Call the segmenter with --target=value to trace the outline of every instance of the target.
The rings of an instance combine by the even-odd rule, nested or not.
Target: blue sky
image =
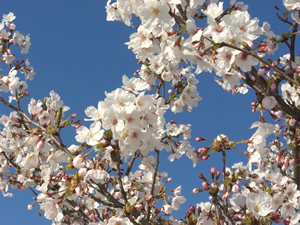
[[[92,105],[97,107],[98,101],[105,99],[104,91],[110,92],[122,85],[121,77],[125,74],[130,78],[139,67],[133,54],[124,43],[129,40],[129,35],[136,30],[118,22],[107,22],[105,10],[106,1],[89,0],[85,1],[74,0],[70,1],[32,1],[12,0],[2,5],[0,15],[15,12],[17,29],[24,35],[30,34],[32,44],[27,55],[18,55],[29,60],[37,73],[33,81],[28,81],[30,97],[23,101],[22,107],[25,111],[30,98],[43,99],[52,90],[58,93],[65,104],[71,108],[66,114],[77,113],[77,118],[83,121],[85,117],[84,111],[87,107]],[[215,83],[213,73],[204,73],[197,76],[199,80],[198,91],[203,99],[191,113],[186,112],[175,115],[167,113],[166,121],[176,120],[178,124],[192,124],[192,144],[197,150],[201,145],[194,141],[195,137],[202,136],[212,140],[219,134],[227,134],[230,140],[237,140],[250,137],[255,131],[248,129],[253,122],[259,120],[259,114],[251,113],[251,102],[255,100],[252,90],[246,95],[239,95],[233,96]],[[210,170],[211,165],[220,170],[222,165],[221,156],[216,156],[207,161],[201,162],[193,169],[191,161],[185,156],[171,163],[166,160],[168,154],[161,154],[159,172],[166,171],[173,180],[168,188],[175,188],[182,183],[183,195],[187,198],[187,202],[181,206],[181,210],[175,214],[177,218],[183,218],[189,205],[207,201],[207,195],[195,195],[190,192],[195,187],[201,188],[202,181],[196,176],[200,172],[207,174]],[[11,198],[0,197],[0,224],[6,225],[19,224],[27,225],[38,224],[52,224],[43,217],[38,217],[39,205],[31,211],[27,211],[27,206],[32,200],[33,194],[29,191],[13,191],[15,196]],[[244,2],[250,6],[249,12],[252,16],[260,18],[260,26],[263,21],[269,21],[272,29],[276,34],[280,34],[280,23],[276,18],[274,4],[280,5],[282,0],[264,0],[259,6],[257,1],[248,1]],[[66,145],[77,144],[74,137],[76,133],[74,129],[68,129],[62,134]],[[228,168],[235,162],[244,161],[245,157],[240,152],[234,151],[228,154]],[[0,115],[9,113],[4,106],[0,106]],[[3,63],[1,69],[8,71]],[[285,51],[279,51],[280,56]],[[89,127],[89,122],[84,124]],[[246,146],[239,146],[245,149]]]

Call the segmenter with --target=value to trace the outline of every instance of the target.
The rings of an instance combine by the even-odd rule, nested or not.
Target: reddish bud
[[[202,173],[198,173],[198,177],[201,179],[205,179],[204,175]]]
[[[204,190],[209,190],[209,188],[208,183],[204,181],[202,184]]]
[[[210,172],[212,177],[213,180],[214,178],[214,176],[216,171],[215,167],[212,167]]]
[[[148,201],[149,200],[153,197],[152,196],[151,194],[147,194],[144,198],[144,200]]]
[[[195,188],[194,188],[192,192],[195,194],[196,194],[200,192],[199,189]]]
[[[189,206],[189,211],[192,211],[190,212],[195,213],[195,207],[192,205]]]
[[[143,208],[143,205],[139,203],[137,203],[134,208],[139,211]]]
[[[201,137],[196,137],[196,141],[198,142],[203,141],[206,139]]]
[[[272,92],[276,91],[276,83],[274,82],[272,82],[271,86],[271,90]]]
[[[257,73],[260,77],[261,76],[265,75],[266,72],[265,69],[259,69]]]
[[[239,185],[235,184],[234,184],[232,188],[232,192],[237,193],[238,193],[240,188],[239,189]]]
[[[220,176],[220,170],[217,170],[216,176],[216,180],[218,180]]]
[[[248,176],[254,179],[258,179],[256,178],[260,177],[256,174],[249,174]]]
[[[213,189],[219,188],[218,187],[217,183],[212,183],[212,185],[211,185]]]

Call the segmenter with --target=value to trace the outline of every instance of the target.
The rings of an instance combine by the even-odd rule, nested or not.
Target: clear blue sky
[[[77,118],[83,121],[85,117],[84,110],[91,105],[97,107],[98,101],[105,99],[104,91],[111,91],[122,85],[122,75],[126,74],[129,78],[139,68],[134,55],[124,44],[129,40],[129,35],[136,30],[118,22],[107,22],[105,10],[106,1],[102,0],[42,1],[11,0],[1,6],[0,15],[14,12],[17,17],[15,21],[18,30],[24,35],[30,34],[32,44],[28,55],[22,55],[24,59],[28,58],[37,73],[33,81],[28,81],[30,97],[25,100],[22,106],[25,111],[31,97],[37,100],[49,96],[49,92],[53,90],[59,94],[66,105],[72,108],[65,114],[77,113]],[[214,82],[214,74],[204,73],[197,76],[199,80],[198,91],[203,99],[191,113],[186,112],[175,115],[168,114],[167,121],[176,120],[178,124],[192,124],[192,144],[197,149],[201,146],[194,141],[195,137],[202,136],[212,140],[219,134],[227,134],[230,140],[237,140],[250,137],[255,131],[249,129],[252,123],[259,119],[259,113],[251,114],[251,102],[255,100],[252,90],[246,96],[238,94],[233,97]],[[202,181],[197,177],[198,171],[207,174],[212,166],[221,169],[222,164],[221,157],[214,157],[207,161],[200,162],[194,170],[191,161],[185,156],[171,163],[166,160],[168,154],[161,154],[159,172],[167,171],[174,180],[168,188],[175,188],[182,183],[183,194],[188,200],[181,208],[177,218],[183,218],[189,205],[207,201],[207,195],[195,195],[190,192],[195,187],[201,188]],[[27,211],[27,206],[32,200],[33,194],[29,191],[22,192],[12,191],[16,195],[12,198],[5,198],[0,195],[0,225],[8,225],[21,224],[25,225],[40,224],[52,224],[43,217],[38,218],[39,205],[31,211]],[[282,4],[281,0],[248,1],[249,11],[252,16],[260,18],[260,25],[267,20],[271,23],[271,28],[275,33],[280,34],[278,29],[280,24],[275,15],[274,4]],[[77,143],[74,137],[76,133],[74,129],[68,129],[62,134],[67,146]],[[235,162],[244,161],[246,157],[236,151],[228,155],[228,168]],[[0,116],[8,112],[3,105],[0,105]],[[2,64],[2,68],[7,71],[4,64]],[[84,124],[89,127],[89,122]]]

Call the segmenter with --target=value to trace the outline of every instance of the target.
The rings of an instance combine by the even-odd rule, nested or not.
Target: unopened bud
[[[212,183],[212,185],[211,185],[213,189],[214,189],[218,188],[218,184],[216,183]]]
[[[153,197],[152,196],[151,194],[147,194],[144,198],[147,202],[149,200]]]
[[[165,183],[168,183],[172,181],[172,178],[168,178]]]
[[[266,72],[265,69],[259,69],[257,73],[260,77],[261,76],[265,75]]]
[[[137,203],[134,208],[139,211],[143,208],[143,205],[139,203]]]
[[[274,92],[276,91],[276,83],[274,82],[272,82],[271,87],[271,91]]]
[[[208,183],[204,181],[202,184],[204,190],[209,190],[209,188]]]
[[[201,137],[196,137],[196,141],[198,142],[203,141],[206,139]]]
[[[198,188],[194,188],[192,192],[195,194],[199,193],[199,189]]]
[[[220,170],[217,170],[216,177],[217,181],[220,176]]]
[[[215,167],[212,167],[210,172],[211,174],[212,179],[214,179],[214,176],[216,171]]]
[[[204,175],[202,173],[198,173],[198,177],[201,179],[205,179]]]
[[[240,188],[239,189],[239,185],[235,184],[234,184],[232,188],[232,192],[237,193],[238,193]]]

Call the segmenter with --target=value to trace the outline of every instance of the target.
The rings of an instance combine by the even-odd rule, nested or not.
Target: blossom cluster
[[[259,28],[259,19],[250,17],[247,4],[231,0],[227,10],[223,2],[198,0],[189,1],[177,0],[118,0],[113,3],[109,0],[106,7],[108,20],[118,20],[130,27],[133,13],[141,22],[126,44],[133,51],[141,67],[135,74],[140,76],[130,78],[123,76],[123,86],[107,94],[106,98],[98,103],[98,107],[90,106],[85,109],[86,121],[93,121],[88,129],[80,120],[75,120],[76,113],[65,118],[69,109],[54,91],[42,100],[31,99],[26,112],[20,108],[20,100],[28,96],[26,80],[32,80],[35,73],[28,60],[17,60],[9,46],[15,45],[21,48],[21,53],[26,55],[30,46],[30,38],[15,30],[14,14],[3,15],[0,31],[2,61],[8,65],[9,73],[0,77],[0,91],[11,94],[6,101],[1,95],[0,101],[12,110],[9,116],[3,115],[0,119],[2,126],[0,137],[0,189],[4,196],[12,196],[10,188],[24,189],[29,188],[36,194],[35,202],[29,209],[39,204],[45,216],[55,224],[176,224],[182,222],[169,216],[187,200],[181,194],[181,186],[169,190],[168,185],[172,180],[167,173],[158,171],[160,152],[165,150],[170,153],[168,160],[180,159],[185,153],[195,168],[199,161],[206,160],[213,154],[223,154],[223,166],[222,171],[211,168],[211,181],[199,172],[199,178],[203,180],[202,188],[194,188],[193,193],[208,191],[211,202],[190,206],[185,217],[186,224],[215,224],[215,222],[245,224],[263,224],[283,222],[298,225],[300,209],[297,170],[300,159],[295,153],[299,144],[299,95],[300,57],[294,55],[292,47],[290,52],[277,60],[265,60],[264,58],[276,52],[280,43],[295,39],[288,34],[279,36],[270,31],[270,24],[266,22]],[[246,94],[249,88],[254,90],[257,98],[252,104],[252,112],[260,112],[260,119],[250,127],[257,129],[251,137],[240,141],[230,141],[226,135],[220,135],[212,141],[201,137],[195,138],[199,142],[210,141],[212,145],[201,147],[197,150],[190,144],[191,124],[178,124],[173,120],[167,122],[164,116],[168,110],[177,113],[197,107],[201,98],[198,92],[196,74],[215,71],[216,81],[224,90]],[[226,151],[239,151],[248,156],[248,164],[235,163],[230,170],[226,165]],[[280,20],[295,26],[299,21],[299,0],[284,0],[283,4],[287,10],[298,10],[291,14],[292,23],[285,17]],[[66,147],[61,136],[61,130],[69,126],[76,129],[75,140],[81,144]],[[269,114],[276,124],[266,122],[264,114]],[[247,150],[237,149],[236,144],[247,144]],[[25,74],[25,81],[19,81],[18,72]],[[267,144],[271,135],[275,135],[274,140]],[[196,26],[205,20],[203,28]],[[134,168],[133,164],[139,161],[139,165]]]

